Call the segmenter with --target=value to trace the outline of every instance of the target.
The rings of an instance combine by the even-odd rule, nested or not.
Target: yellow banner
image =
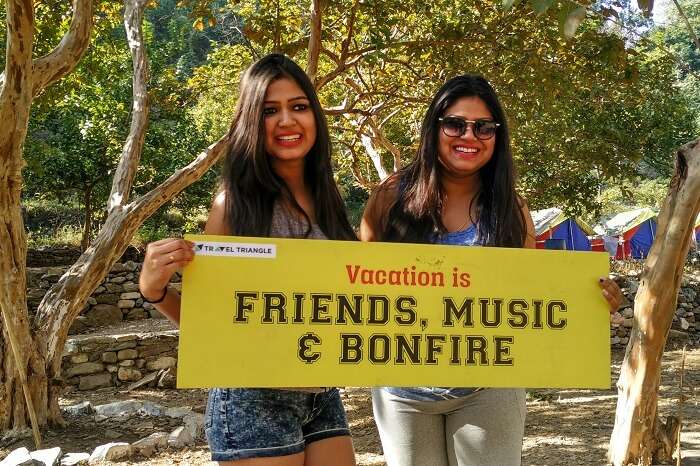
[[[405,244],[208,236],[189,236],[197,254],[183,275],[178,387],[442,386],[457,387],[610,387],[609,315],[597,281],[608,272],[608,255],[603,253]]]

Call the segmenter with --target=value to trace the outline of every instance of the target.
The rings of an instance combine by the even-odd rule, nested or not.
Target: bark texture
[[[27,426],[27,412],[22,379],[26,379],[26,392],[35,406],[42,403],[44,395],[41,385],[43,366],[41,358],[35,350],[29,327],[25,297],[26,241],[20,206],[20,198],[22,181],[21,173],[24,163],[22,157],[22,146],[26,136],[34,82],[32,57],[34,29],[33,4],[28,0],[8,0],[6,4],[7,28],[6,63],[0,93],[0,184],[0,276],[0,312],[2,316],[2,331],[0,335],[0,352],[3,356],[0,371],[0,430],[16,427],[23,429]]]
[[[634,323],[618,383],[618,399],[615,424],[609,447],[609,459],[616,466],[633,464],[645,466],[655,463],[665,464],[671,461],[681,424],[676,417],[669,417],[665,423],[658,418],[657,401],[660,378],[661,359],[676,307],[676,302],[694,223],[700,209],[700,139],[681,147],[677,153],[676,168],[669,192],[658,218],[657,235],[646,262],[634,304]]]

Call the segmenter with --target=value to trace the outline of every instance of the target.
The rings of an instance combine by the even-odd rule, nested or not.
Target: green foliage
[[[700,72],[700,51],[696,46],[684,21],[675,6],[669,5],[666,27],[662,27],[664,43],[674,52],[680,56],[682,61],[688,67],[683,67],[679,70],[682,78],[688,75],[691,71]],[[680,5],[697,35],[700,35],[700,3],[695,0],[679,0]]]
[[[598,200],[601,206],[595,211],[589,212],[588,219],[594,222],[601,217],[609,217],[620,212],[645,207],[651,208],[657,211],[661,208],[662,204],[667,196],[670,180],[665,178],[649,179],[639,178],[607,187],[598,196]]]
[[[93,35],[90,48],[76,70],[37,99],[34,106],[24,153],[27,165],[24,171],[25,196],[57,200],[69,196],[79,200],[87,214],[99,222],[102,218],[112,180],[112,174],[118,163],[124,141],[129,131],[132,99],[132,62],[121,22],[115,19],[110,26],[98,28]],[[192,68],[204,61],[209,42],[202,46],[202,40],[183,19],[187,13],[177,10],[169,15],[160,10],[148,13],[154,22],[145,21],[144,34],[152,60],[149,98],[150,104],[149,124],[139,170],[135,180],[135,196],[149,191],[175,171],[190,162],[209,142],[198,129],[187,110],[190,95],[182,80],[188,78]],[[217,173],[211,172],[171,203],[184,212],[193,211],[210,201]],[[155,215],[154,222],[163,221],[162,215]],[[190,57],[184,65],[182,57]]]

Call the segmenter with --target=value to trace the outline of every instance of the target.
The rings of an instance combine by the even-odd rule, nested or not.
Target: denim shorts
[[[269,457],[289,455],[302,452],[307,444],[327,438],[350,435],[347,421],[338,390],[333,388],[320,393],[312,393],[292,390],[239,388],[231,389],[216,388],[209,391],[205,420],[205,431],[211,451],[213,461],[230,461],[258,457]]]

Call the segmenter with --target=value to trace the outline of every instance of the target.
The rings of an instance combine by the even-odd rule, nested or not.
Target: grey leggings
[[[416,401],[392,395],[385,390],[375,388],[372,392],[374,414],[381,440],[387,466],[520,466],[525,417],[525,389],[484,389],[464,397],[441,401]]]

